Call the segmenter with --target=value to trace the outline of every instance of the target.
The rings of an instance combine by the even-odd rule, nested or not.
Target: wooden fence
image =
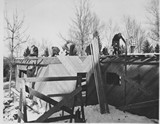
[[[18,80],[21,85],[20,90],[20,94],[19,107],[18,116],[19,114],[18,122],[21,122],[22,119],[25,122],[52,122],[69,119],[71,123],[73,118],[74,120],[75,118],[75,122],[85,122],[84,107],[83,109],[84,105],[82,98],[82,91],[86,91],[85,90],[84,86],[82,86],[81,82],[86,80],[86,74],[84,73],[77,73],[77,76],[61,77],[47,77],[33,78],[35,77],[27,78],[19,78]],[[33,82],[58,81],[69,81],[71,80],[76,80],[76,89],[70,93],[64,96],[62,100],[58,102],[43,94],[31,88],[26,85],[26,82]],[[26,92],[30,94],[31,95],[35,96],[52,105],[54,106],[52,107],[46,112],[37,119],[33,121],[28,121],[27,110],[27,105],[28,107],[26,100]],[[81,115],[77,115],[74,111],[75,104],[77,97],[80,97],[81,101]],[[58,117],[50,118],[49,117],[56,112],[60,111],[61,110],[62,110],[68,113],[70,115],[63,115],[62,117]],[[74,98],[74,102],[72,108],[67,107],[66,104],[73,98]],[[55,93],[54,95],[56,95]]]

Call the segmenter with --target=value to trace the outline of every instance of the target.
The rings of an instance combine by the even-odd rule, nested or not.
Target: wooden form
[[[96,89],[98,98],[98,101],[100,106],[100,110],[101,114],[103,114],[107,112],[108,114],[109,112],[109,110],[108,105],[103,87],[103,81],[102,79],[100,66],[99,59],[100,56],[99,51],[99,46],[98,41],[95,37],[92,41],[92,43],[91,52],[93,56],[92,59],[92,68],[94,72],[94,76]]]
[[[102,69],[103,77],[105,77],[107,73],[114,73],[118,75],[121,79],[120,85],[108,84],[110,83],[105,82],[106,87],[106,93],[109,103],[110,104],[120,109],[125,111],[129,111],[137,114],[141,114],[145,116],[154,118],[157,116],[158,110],[158,102],[156,99],[160,98],[159,97],[159,54],[153,55],[155,54],[146,54],[142,55],[127,55],[125,59],[125,55],[115,56],[105,56],[101,57],[101,65]],[[127,67],[127,75],[125,75],[125,69],[124,65],[126,61]],[[125,83],[126,81],[126,85],[125,87]]]
[[[102,56],[100,59],[100,61],[102,64],[109,63],[125,64],[130,65],[155,65],[159,64],[159,55],[148,56],[146,55],[125,55],[127,56],[121,55],[117,57],[117,56],[106,55],[108,56]]]
[[[72,119],[76,119],[78,115],[74,114],[74,105],[72,109],[66,106],[67,103],[70,102],[71,99],[74,98],[74,104],[76,101],[77,95],[81,96],[81,108],[82,116],[78,118],[82,118],[81,121],[82,122],[86,121],[85,120],[84,111],[84,104],[83,104],[81,91],[83,90],[81,84],[82,79],[84,80],[85,73],[78,73],[77,76],[63,77],[53,77],[35,78],[20,78],[19,81],[21,82],[20,95],[19,105],[18,118],[18,122],[21,122],[22,119],[24,122],[30,122],[27,120],[27,108],[25,92],[27,92],[31,95],[35,96],[50,104],[54,106],[54,107],[51,108],[37,119],[38,120],[33,121],[29,121],[32,122],[53,122],[63,120],[70,119],[70,122],[72,122]],[[31,88],[24,84],[29,81],[34,82],[55,81],[61,81],[61,79],[65,81],[71,80],[75,80],[77,81],[77,85],[75,90],[65,96],[64,97],[60,102],[58,102],[43,94]],[[70,114],[71,115],[68,115],[60,117],[49,118],[50,116],[56,112],[60,111],[61,110],[62,110]]]
[[[118,109],[123,110],[123,111],[132,109],[143,108],[151,106],[157,106],[159,103],[159,99],[155,99],[157,100],[151,100],[149,101],[136,103],[123,106],[119,107],[118,108]]]

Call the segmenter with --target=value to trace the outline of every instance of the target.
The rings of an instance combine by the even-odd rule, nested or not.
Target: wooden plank
[[[153,62],[146,62],[148,63],[144,62],[128,62],[130,61],[126,62],[126,64],[129,65],[159,65],[159,62],[155,62],[157,61]],[[119,63],[124,64],[125,62],[126,61],[120,61],[108,60],[110,61],[101,62],[104,63]]]
[[[41,99],[50,104],[55,105],[58,103],[58,102],[50,98],[39,92],[34,90],[31,88],[27,86],[26,87],[26,92],[28,92],[29,94],[29,91],[31,95],[33,95]],[[72,111],[72,110],[67,107],[63,106],[62,105],[61,109],[69,113],[73,112]]]
[[[159,60],[158,62],[157,57],[147,57],[143,56],[145,57],[138,56],[134,57],[136,56],[128,56],[128,54],[125,58],[125,56],[117,56],[119,57],[114,56],[110,57],[112,56],[106,56],[101,58],[101,63],[119,63],[124,64],[125,62],[125,60],[127,60],[126,64],[141,65],[157,65],[159,64]]]
[[[18,111],[18,116],[20,119],[21,121],[21,119],[24,120],[24,115],[19,109]],[[21,122],[20,120],[19,123]]]
[[[125,58],[124,69],[125,69],[124,72],[125,70],[124,76],[127,77],[127,61],[128,63],[127,58],[127,46],[126,41],[124,41],[125,43],[125,50],[126,48],[125,53]],[[126,80],[124,80],[124,103],[126,106],[127,102],[127,96],[126,98],[127,94],[127,87]]]
[[[27,122],[27,113],[26,100],[26,95],[25,86],[25,82],[26,81],[22,80],[22,96],[23,100],[22,98],[23,102],[22,100],[23,104],[23,109],[24,117],[23,115],[24,119],[24,122]]]
[[[82,92],[78,93],[80,94],[81,103],[81,107],[82,117],[83,121],[85,121],[84,109],[84,105],[82,96]],[[78,80],[77,78],[77,83],[79,86],[80,87],[81,87],[82,77],[83,76],[85,76],[83,74],[79,73],[77,74]]]
[[[11,88],[11,91],[18,96],[20,96],[20,92],[14,88]]]
[[[142,108],[144,108],[150,106],[157,106],[159,104],[159,100],[155,99],[157,100],[152,100],[144,102],[136,103],[127,105],[125,106],[119,107],[117,108],[124,111],[125,110],[133,109]]]
[[[59,97],[64,96],[62,97],[69,95],[69,93],[65,94],[49,94],[46,96],[51,97]]]
[[[67,115],[65,116],[59,117],[49,118],[44,121],[45,122],[55,122],[64,120],[72,118],[76,118],[75,117],[74,115]],[[27,123],[35,123],[37,121],[30,121]]]
[[[103,87],[103,82],[101,74],[100,66],[99,61],[99,45],[97,40],[96,38],[92,40],[92,42],[93,50],[91,47],[91,52],[93,56],[92,59],[92,67],[94,70],[93,69],[94,73],[95,81],[96,88],[98,99],[99,104],[100,106],[100,110],[101,114],[103,114],[107,112],[109,113],[108,103],[107,103]]]
[[[33,63],[16,63],[16,65],[24,65],[33,66]],[[40,65],[35,65],[38,66],[47,66],[49,64],[38,64]]]
[[[64,81],[73,80],[77,80],[77,77],[75,76],[67,76],[63,77],[35,77],[21,78],[17,79],[19,80],[22,81],[20,80],[25,80],[27,82],[41,82],[54,81]]]
[[[43,60],[41,64],[38,65],[41,66],[42,64],[42,66],[50,64],[61,64],[61,63],[57,57],[28,57],[26,58],[18,58],[20,59],[16,58],[15,60],[15,64],[20,65],[22,65],[25,64],[23,65],[32,64],[33,66],[33,62],[35,64],[37,62]]]
[[[68,115],[60,117],[50,118],[44,121],[45,122],[53,122],[60,121],[72,118],[76,118],[75,117],[74,115]]]
[[[65,103],[66,105],[68,101],[69,102],[71,98],[72,98],[79,93],[82,89],[80,86],[79,88],[78,88],[72,92],[71,91],[70,95],[65,97],[57,104],[48,111],[46,112],[35,121],[38,122],[43,122],[54,113],[59,111],[63,105],[64,107]]]
[[[19,109],[20,113],[22,109],[22,101],[23,103],[22,98],[22,89],[20,89],[20,93],[19,104]],[[18,123],[22,122],[21,121],[21,116],[18,116]]]

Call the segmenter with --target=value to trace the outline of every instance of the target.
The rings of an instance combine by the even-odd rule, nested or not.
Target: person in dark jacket
[[[104,47],[102,51],[103,55],[109,55],[107,47]]]
[[[126,43],[124,39],[121,34],[122,33],[119,33],[115,35],[112,40],[112,44],[114,51],[113,50],[113,55],[119,55],[121,53],[120,50],[120,40],[121,38],[126,45]]]
[[[30,56],[34,56],[38,57],[38,48],[34,45],[31,46],[31,51]]]
[[[52,48],[52,52],[51,57],[53,57],[57,55],[59,55],[60,49],[57,47],[53,46]]]

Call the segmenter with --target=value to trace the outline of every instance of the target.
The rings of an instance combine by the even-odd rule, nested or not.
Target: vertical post
[[[20,114],[22,110],[22,89],[20,87],[20,94],[19,101],[19,105],[18,118],[18,123],[22,122],[21,121],[21,114]]]
[[[92,47],[94,48],[91,48],[91,52],[93,56],[92,57],[92,67],[94,72],[95,82],[96,89],[97,93],[98,101],[100,106],[100,110],[101,114],[103,114],[107,112],[108,114],[109,112],[108,104],[106,99],[105,94],[103,87],[103,81],[102,79],[100,66],[99,61],[99,46],[98,41],[95,37],[92,41]]]
[[[16,65],[15,70],[15,88],[17,88],[18,75],[18,68],[17,70],[18,66],[17,68],[18,65]],[[14,91],[13,94],[13,100],[15,103],[16,97]]]
[[[22,94],[23,102],[22,100],[23,104],[23,109],[24,117],[23,115],[24,119],[23,117],[24,122],[27,122],[27,112],[26,101],[26,97],[25,84],[25,80],[22,80]]]
[[[11,86],[12,78],[13,66],[11,61],[10,71],[9,84],[9,95],[11,98]]]
[[[82,95],[82,90],[80,93],[81,105],[81,109],[83,122],[85,122],[84,108],[83,100]],[[78,77],[77,81],[78,87],[81,87],[82,77],[81,73],[77,73],[77,79]]]
[[[125,45],[126,48],[125,53],[125,64],[124,62],[125,66],[124,64],[125,68],[125,78],[127,75],[127,42]],[[126,95],[127,86],[126,85],[126,80],[125,80],[124,93],[124,98],[125,96],[124,101],[125,106],[127,104]]]

